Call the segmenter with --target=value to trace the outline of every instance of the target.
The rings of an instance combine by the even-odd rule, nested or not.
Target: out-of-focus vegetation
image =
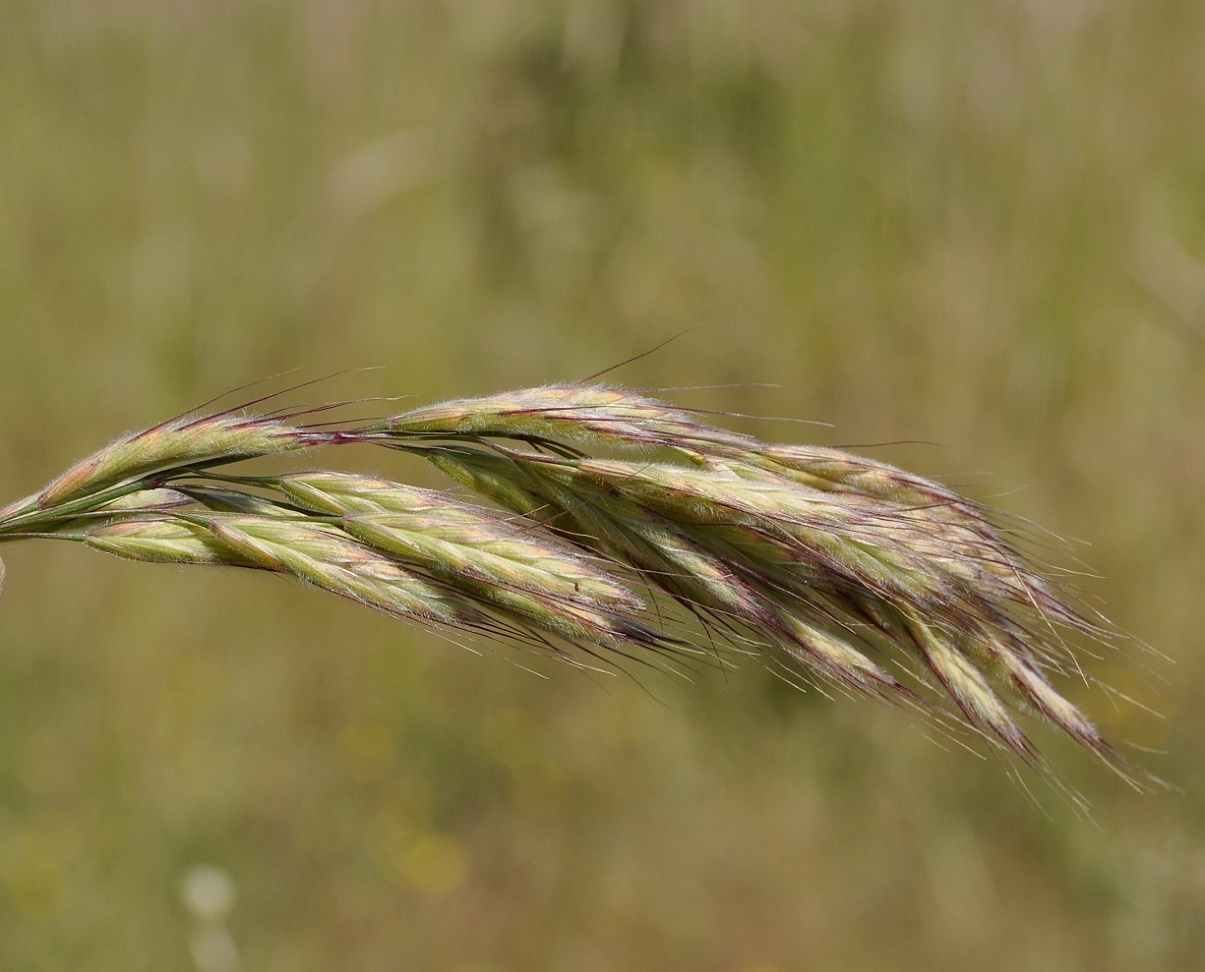
[[[595,680],[551,666],[544,681],[495,657],[480,658],[298,586],[257,576],[140,567],[45,543],[10,546],[0,638],[0,966],[35,969],[400,969],[1197,968],[1205,947],[1205,516],[1205,6],[1195,0],[1042,2],[498,2],[0,0],[0,499],[21,496],[106,439],[268,374],[383,365],[331,383],[328,394],[448,397],[590,374],[689,329],[677,342],[617,373],[634,386],[716,386],[672,396],[685,405],[831,421],[836,428],[744,421],[761,436],[836,444],[902,442],[872,451],[1092,544],[1050,554],[1066,566],[1079,556],[1104,575],[1080,584],[1120,625],[1172,658],[1152,679],[1105,656],[1089,670],[1163,713],[1162,721],[1093,690],[1076,696],[1113,734],[1167,753],[1138,757],[1180,791],[1142,796],[1048,733],[1044,745],[1095,807],[1089,822],[1039,784],[1037,809],[1001,765],[935,744],[900,711],[794,692],[753,668],[694,687]],[[390,475],[431,478],[399,458]]]

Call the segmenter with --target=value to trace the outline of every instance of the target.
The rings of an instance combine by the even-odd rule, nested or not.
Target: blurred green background
[[[1040,742],[1094,805],[1088,821],[1039,783],[1034,804],[1001,764],[937,746],[899,711],[787,691],[750,665],[725,682],[683,687],[596,682],[552,665],[545,680],[273,578],[137,566],[47,542],[5,546],[9,577],[0,610],[0,966],[7,969],[140,970],[655,969],[769,972],[811,968],[1198,969],[1205,950],[1205,516],[1205,6],[1197,0],[733,1],[705,0],[216,2],[212,0],[0,0],[0,501],[26,494],[104,441],[245,383],[297,367],[302,377],[379,364],[320,388],[316,395],[411,395],[423,401],[584,376],[687,332],[616,376],[637,386],[728,386],[672,394],[682,404],[833,422],[833,428],[743,420],[740,428],[789,441],[880,444],[873,452],[1091,544],[1053,555],[1100,571],[1082,587],[1119,625],[1170,657],[1153,679],[1104,657],[1089,667],[1164,716],[1079,693],[1088,710],[1115,735],[1164,751],[1138,758],[1179,791],[1137,795],[1075,748],[1041,732]],[[427,482],[428,471],[373,454],[367,468]]]

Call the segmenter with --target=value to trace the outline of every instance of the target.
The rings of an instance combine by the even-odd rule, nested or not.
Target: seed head
[[[414,409],[368,425],[306,429],[284,419],[231,413],[176,419],[119,440],[68,470],[35,496],[0,510],[0,540],[58,535],[131,560],[251,567],[285,573],[394,617],[446,630],[516,639],[530,647],[558,652],[565,640],[595,656],[655,658],[699,653],[666,630],[687,612],[704,624],[709,644],[747,656],[756,646],[772,665],[825,685],[950,715],[1030,763],[1042,764],[1016,713],[1035,713],[1115,766],[1122,765],[1113,748],[1055,685],[1076,664],[1063,633],[1107,640],[1109,632],[1066,603],[986,509],[941,485],[884,463],[832,448],[775,444],[715,427],[694,413],[618,387],[559,384]],[[366,442],[418,455],[502,511],[475,505],[458,496],[373,477],[326,470],[243,478],[217,469],[237,460],[310,448]],[[624,458],[587,455],[596,446]]]

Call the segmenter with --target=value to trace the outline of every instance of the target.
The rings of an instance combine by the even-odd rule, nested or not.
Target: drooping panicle
[[[591,656],[657,661],[746,656],[756,649],[786,675],[951,716],[1029,762],[1042,764],[1018,714],[1037,715],[1117,767],[1123,765],[1112,746],[1058,687],[1059,678],[1077,669],[1072,636],[1108,639],[1109,629],[1071,607],[985,508],[940,484],[885,463],[829,447],[775,444],[719,427],[695,412],[613,385],[565,384],[445,402],[364,424],[301,425],[297,419],[329,406],[270,417],[237,411],[174,419],[115,442],[66,471],[38,494],[0,510],[0,541],[54,535],[132,560],[247,567],[287,574],[392,616],[459,635],[507,639],[561,655],[566,642]],[[422,457],[461,486],[501,508],[485,508],[454,494],[331,469],[241,477],[226,468],[238,460],[365,442]],[[705,628],[704,646],[684,642],[678,625],[693,617]]]

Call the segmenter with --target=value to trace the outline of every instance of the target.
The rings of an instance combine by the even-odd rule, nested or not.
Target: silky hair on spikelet
[[[907,705],[948,726],[956,723],[1049,776],[1049,769],[1021,722],[1032,715],[1083,745],[1137,786],[1148,783],[1058,688],[1059,681],[1080,671],[1074,641],[1123,642],[1109,626],[1074,607],[983,507],[939,484],[879,461],[829,447],[777,444],[715,426],[701,414],[616,385],[582,383],[538,387],[421,407],[368,422],[314,421],[339,403],[264,416],[251,405],[209,414],[189,413],[118,440],[71,467],[33,495],[0,510],[0,543],[32,538],[65,539],[135,561],[231,567],[284,574],[395,618],[471,642],[501,640],[602,672],[631,661],[681,672],[759,653],[788,679]],[[250,475],[229,468],[244,460],[359,443],[419,456],[492,506],[482,506],[455,494],[332,469]]]

